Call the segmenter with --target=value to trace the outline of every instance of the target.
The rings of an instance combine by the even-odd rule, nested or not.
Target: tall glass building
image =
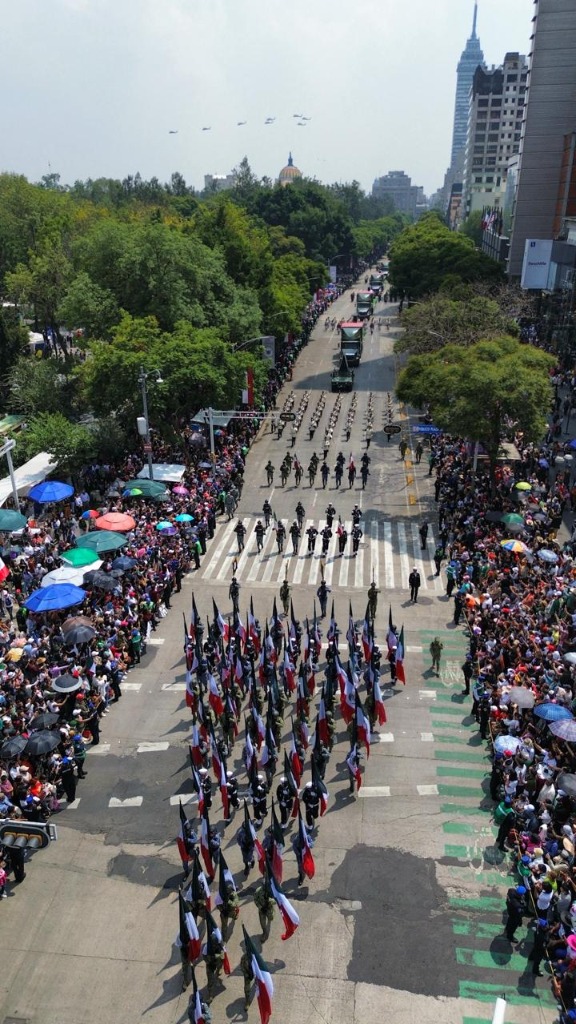
[[[466,146],[469,109],[469,96],[476,68],[484,63],[484,57],[476,31],[478,5],[475,1],[474,8],[472,32],[461,55],[457,68],[457,79],[452,146],[450,167],[454,169],[463,162],[464,153]]]

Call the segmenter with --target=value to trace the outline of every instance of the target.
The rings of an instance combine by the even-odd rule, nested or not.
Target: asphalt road
[[[484,779],[487,762],[460,688],[465,639],[452,625],[451,608],[433,571],[434,505],[427,465],[400,460],[397,439],[389,443],[382,428],[392,417],[409,437],[414,421],[392,398],[396,367],[391,345],[400,328],[393,308],[383,307],[377,312],[392,323],[369,335],[355,381],[356,413],[349,441],[342,432],[352,395],[345,395],[328,460],[333,467],[338,450],[360,462],[365,411],[372,395],[375,425],[367,490],[303,485],[267,488],[264,467],[269,458],[278,467],[291,442],[288,430],[280,441],[264,426],[248,457],[246,482],[238,512],[249,526],[245,551],[237,560],[243,610],[252,595],[257,616],[263,621],[286,574],[299,620],[311,615],[320,573],[320,553],[277,556],[271,533],[260,556],[252,531],[267,495],[278,517],[291,521],[300,498],[309,521],[322,524],[329,499],[345,523],[355,503],[362,504],[364,538],[358,557],[337,557],[332,543],[325,569],[343,636],[351,602],[356,620],[363,618],[369,581],[375,577],[381,590],[375,631],[383,647],[390,606],[396,623],[405,627],[407,686],[384,689],[389,722],[374,737],[360,798],[349,797],[344,758],[348,746],[342,723],[326,777],[331,799],[314,848],[316,876],[299,889],[290,843],[285,854],[285,890],[302,918],[295,936],[283,944],[277,919],[263,953],[275,979],[274,1017],[286,1024],[364,1024],[385,1012],[421,1021],[478,1024],[491,1018],[493,999],[504,992],[510,1000],[506,1019],[516,1024],[551,1018],[549,987],[543,978],[533,990],[525,973],[526,960],[501,940],[503,895],[510,882],[495,846]],[[228,589],[236,552],[233,524],[221,523],[198,573],[190,573],[141,665],[129,674],[123,698],[106,717],[100,747],[88,754],[88,778],[79,784],[77,804],[55,816],[60,839],[33,857],[25,882],[2,904],[0,1021],[34,1024],[177,1023],[186,1020],[187,996],[181,994],[178,953],[173,944],[178,928],[177,888],[181,875],[175,840],[180,798],[194,814],[187,748],[190,720],[183,695],[182,610],[188,618],[193,593],[202,617],[211,612],[212,597],[229,614]],[[327,415],[337,399],[328,392],[330,373],[337,358],[337,339],[320,324],[278,400],[278,410],[292,389],[297,402],[310,389],[309,407],[293,450],[306,467],[313,450],[319,452]],[[257,873],[242,881],[234,823],[224,830],[217,796],[211,819],[222,831],[222,845],[241,891],[241,920],[252,935],[260,932],[252,899]],[[243,1019],[238,926],[228,944],[233,973],[213,1002],[213,1020]],[[327,391],[326,411],[313,441],[305,428],[322,389]],[[408,603],[407,576],[413,564],[420,565],[423,585],[417,607]],[[444,643],[441,675],[431,675],[428,646],[437,633]],[[427,552],[420,552],[417,529],[424,516],[432,521]],[[331,316],[349,316],[351,305],[345,296],[332,307]]]

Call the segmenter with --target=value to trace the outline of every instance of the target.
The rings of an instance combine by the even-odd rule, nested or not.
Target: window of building
[[[480,176],[476,176],[474,179],[474,183],[477,184],[481,184],[483,179],[482,178],[481,174]]]
[[[496,162],[496,157],[494,156],[490,156],[486,158],[486,165],[489,166],[495,166]]]
[[[485,178],[487,184],[492,184],[494,180],[493,176],[487,176],[486,179]]]

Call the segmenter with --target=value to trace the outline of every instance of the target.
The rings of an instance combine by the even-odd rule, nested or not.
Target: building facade
[[[280,185],[285,186],[302,177],[302,173],[300,169],[294,165],[292,154],[289,152],[288,162],[286,166],[282,168],[280,172],[279,171],[278,181]]]
[[[467,140],[464,167],[464,217],[487,206],[492,208],[501,206],[506,190],[508,166],[519,150],[527,87],[528,67],[526,58],[518,53],[507,53],[502,66],[488,70],[478,65],[475,71],[470,95]]]
[[[550,239],[559,231],[562,196],[568,202],[570,193],[571,137],[576,128],[576,3],[572,0],[535,0],[528,91],[520,148],[520,159],[513,217],[508,274],[516,280],[522,272],[526,240],[531,239]]]
[[[393,203],[396,210],[416,218],[418,212],[424,204],[423,191],[421,187],[413,185],[410,177],[403,171],[390,171],[385,175],[374,180],[372,191],[373,196],[379,198],[389,198]]]
[[[236,183],[236,174],[232,172],[226,175],[220,174],[221,175],[205,174],[204,177],[204,189],[208,192],[219,192],[233,188]]]

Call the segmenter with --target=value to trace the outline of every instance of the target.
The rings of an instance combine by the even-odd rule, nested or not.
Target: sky
[[[97,177],[123,178],[134,173],[167,181],[176,170],[194,187],[203,189],[205,173],[226,174],[247,156],[255,175],[275,179],[292,151],[294,162],[305,175],[327,183],[357,180],[369,192],[374,179],[392,170],[404,170],[428,195],[441,186],[450,155],[457,63],[472,26],[473,0],[186,0],[10,0],[2,5],[0,88],[4,98],[0,111],[0,168],[38,182],[44,173],[60,173],[62,184]],[[477,31],[487,65],[500,64],[507,51],[529,52],[533,0],[479,0]],[[294,113],[311,119],[300,125]]]

